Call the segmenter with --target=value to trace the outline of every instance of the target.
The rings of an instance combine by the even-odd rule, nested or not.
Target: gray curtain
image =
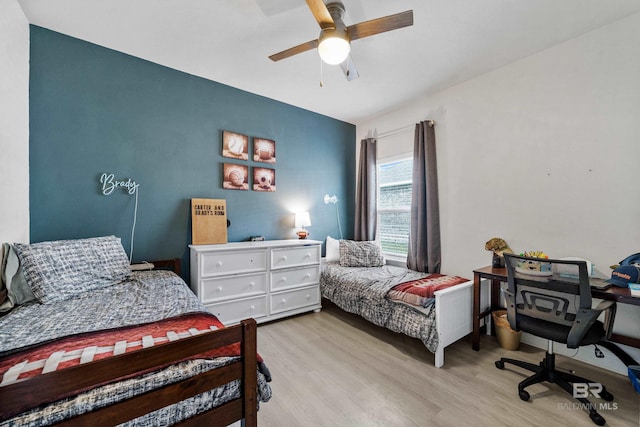
[[[439,208],[436,157],[436,148],[434,126],[432,121],[424,121],[416,124],[415,130],[413,174],[411,212],[411,230],[409,238],[409,246],[407,260],[407,267],[413,270],[429,273],[439,273],[441,265],[441,254]]]
[[[375,240],[376,234],[377,219],[376,210],[377,187],[376,166],[376,139],[372,138],[365,138],[361,142],[357,182],[356,197],[355,227],[354,240]]]

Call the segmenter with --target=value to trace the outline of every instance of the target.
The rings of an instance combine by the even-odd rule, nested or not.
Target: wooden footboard
[[[99,386],[143,373],[164,368],[181,360],[192,358],[204,352],[239,342],[241,346],[241,357],[239,361],[195,376],[167,386],[65,421],[59,425],[115,425],[178,402],[238,379],[242,380],[241,397],[184,421],[179,425],[196,425],[225,426],[237,420],[244,419],[247,426],[257,426],[257,358],[256,321],[248,318],[237,325],[154,347],[120,355],[41,375],[0,388],[0,422],[8,419],[27,410],[65,398]]]
[[[442,367],[444,364],[444,351],[445,347],[464,337],[472,332],[472,312],[473,282],[470,281],[445,289],[435,292],[436,316],[436,322],[439,338],[439,344],[435,354],[435,367]]]

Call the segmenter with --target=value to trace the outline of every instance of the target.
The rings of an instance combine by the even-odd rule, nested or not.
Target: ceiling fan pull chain
[[[323,63],[322,59],[320,57],[319,63],[320,61],[320,80],[319,84],[322,89],[323,86],[323,67],[322,63]]]

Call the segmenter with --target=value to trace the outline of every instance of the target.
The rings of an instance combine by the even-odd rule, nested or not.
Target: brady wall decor
[[[129,252],[136,196],[120,190],[107,197],[102,195],[101,174],[108,171],[118,177],[133,177],[137,184],[137,220],[135,229],[133,261],[182,257],[183,277],[189,278],[187,245],[191,243],[190,199],[195,198],[226,199],[229,237],[229,242],[246,240],[251,236],[263,236],[267,239],[295,238],[294,212],[310,211],[314,221],[309,230],[313,239],[323,240],[326,235],[340,237],[336,212],[322,202],[325,193],[337,194],[340,199],[339,212],[344,238],[353,236],[355,152],[355,126],[289,105],[165,67],[36,26],[30,26],[30,223],[31,241],[80,238],[113,234],[122,238],[125,249]],[[224,190],[222,165],[230,159],[222,155],[222,136],[225,129],[277,142],[277,192]],[[246,165],[265,166],[251,158]]]

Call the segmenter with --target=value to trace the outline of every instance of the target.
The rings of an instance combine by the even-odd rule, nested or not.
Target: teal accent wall
[[[355,156],[355,126],[351,124],[159,65],[36,26],[31,26],[30,87],[30,229],[32,242],[109,235],[119,236],[129,254],[136,197],[119,188],[108,196],[103,195],[99,177],[104,172],[113,173],[118,180],[130,178],[140,184],[133,254],[134,261],[179,257],[183,260],[183,277],[188,277],[188,246],[191,242],[190,199],[194,197],[226,199],[231,226],[228,230],[228,241],[242,241],[253,235],[262,235],[267,239],[294,238],[293,211],[309,210],[311,218],[310,237],[323,241],[328,234],[339,238],[338,213],[344,238],[353,236]],[[222,130],[276,140],[276,193],[222,189],[222,162],[237,163],[252,167],[264,167],[265,163],[232,160],[222,157]],[[324,193],[336,194],[340,200],[337,206],[323,204]]]

